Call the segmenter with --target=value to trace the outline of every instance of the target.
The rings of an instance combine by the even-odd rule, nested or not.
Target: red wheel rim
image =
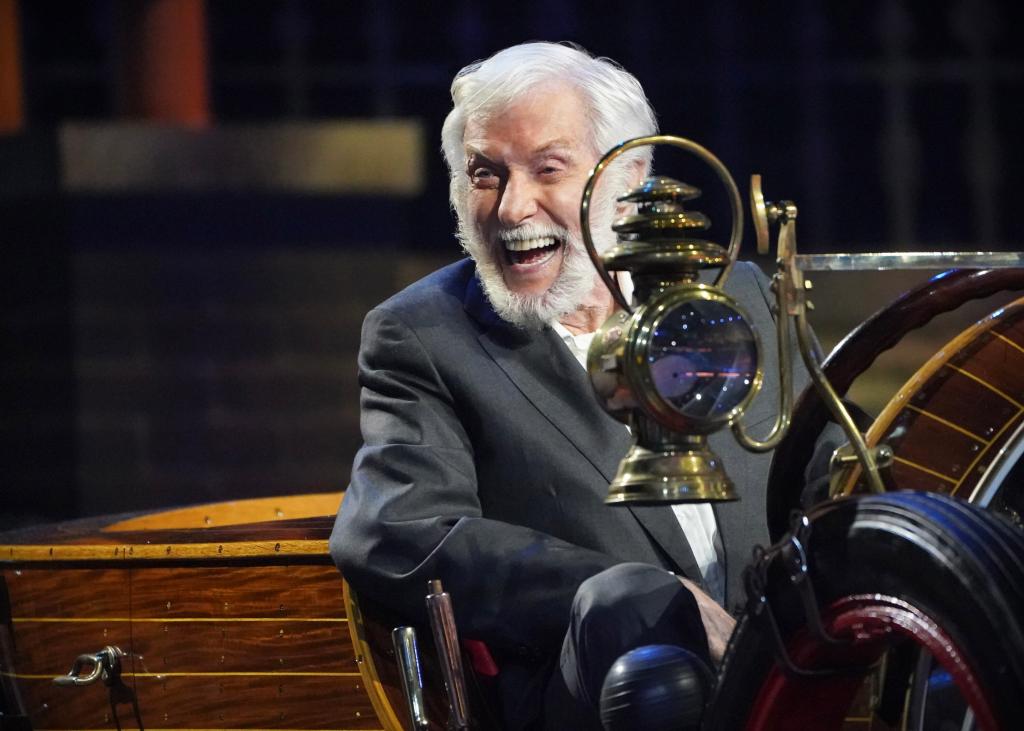
[[[841,646],[827,645],[804,630],[797,632],[787,644],[787,651],[797,667],[809,669],[832,667],[862,668],[874,664],[896,641],[908,638],[929,652],[948,673],[974,714],[979,727],[990,731],[998,728],[992,706],[965,658],[965,654],[949,634],[932,619],[915,607],[897,598],[879,595],[844,596],[824,612],[823,622],[829,635],[852,640]],[[788,675],[776,664],[760,689],[745,727],[746,731],[802,731],[806,729],[841,729],[848,708],[868,672],[810,678]]]

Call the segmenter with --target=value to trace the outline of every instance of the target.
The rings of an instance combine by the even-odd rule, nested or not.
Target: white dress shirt
[[[717,524],[712,506],[708,503],[672,504],[672,509],[694,555],[710,596],[721,605],[724,600],[724,591],[725,583],[720,561],[714,547],[717,530]],[[562,339],[581,366],[586,368],[587,353],[594,336],[594,332],[574,335],[558,321],[552,321],[551,326]]]

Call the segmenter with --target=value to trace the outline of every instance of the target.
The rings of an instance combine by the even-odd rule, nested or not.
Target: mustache
[[[525,224],[515,227],[498,229],[495,235],[496,240],[503,243],[539,238],[550,237],[564,241],[569,240],[571,234],[567,228],[550,224]]]

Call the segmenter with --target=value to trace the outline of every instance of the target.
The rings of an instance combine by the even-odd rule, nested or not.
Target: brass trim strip
[[[360,677],[360,673],[356,671],[341,671],[323,672],[301,671],[238,671],[236,672],[167,672],[157,673],[153,672],[131,673],[122,673],[122,675],[129,675],[139,678],[192,677],[281,677]]]
[[[983,379],[969,372],[951,364],[947,363],[946,366],[960,373],[977,382],[1011,403],[1019,409],[1024,410],[1024,405]]]
[[[203,529],[215,526],[221,527],[255,523],[273,523],[282,519],[295,519],[337,515],[343,496],[342,492],[333,492],[250,498],[176,508],[136,516],[104,526],[102,533],[129,531],[181,529]]]
[[[911,404],[907,404],[906,409],[919,413],[928,417],[977,441],[987,446],[992,443],[956,424],[934,414],[928,411],[915,406]]]
[[[405,727],[399,720],[395,709],[381,680],[375,664],[373,651],[366,639],[365,626],[360,607],[355,594],[347,581],[343,581],[344,604],[347,615],[353,619],[348,625],[352,645],[356,653],[356,659],[369,699],[379,721],[387,731],[404,731]]]
[[[1024,354],[1024,349],[1021,345],[1014,341],[1008,338],[1000,333],[993,331],[991,334],[1000,339],[1004,341],[1011,346]]]
[[[962,477],[957,481],[956,486],[950,495],[955,495],[958,490],[962,487],[963,483],[971,474],[973,470],[980,460],[987,454],[989,450],[981,450],[965,471]],[[997,442],[1006,430],[1017,421],[1024,411],[1024,407],[1019,407],[1017,412],[1007,420],[1004,424],[992,438],[993,443]]]
[[[185,544],[131,545],[16,545],[0,546],[0,556],[9,561],[73,561],[121,559],[128,560],[172,560],[210,558],[238,558],[272,556],[327,556],[329,543],[325,540],[292,540],[273,542],[265,541]]]
[[[182,728],[158,728],[146,727],[151,731],[251,731],[251,729],[240,729],[218,728],[214,729]],[[369,729],[262,729],[262,731],[383,731],[385,729],[371,728]],[[36,731],[78,731],[73,729],[41,729],[37,728]],[[110,731],[114,731],[114,727],[110,727]]]
[[[901,463],[946,481],[954,485],[958,484],[956,480],[933,470],[906,459],[895,455],[893,458],[895,462]]]
[[[279,622],[314,623],[347,623],[349,618],[343,617],[316,618],[270,617],[258,617],[254,618],[242,617],[208,618],[189,617],[183,618],[152,618],[104,617],[65,618],[59,617],[13,617],[11,622],[20,623],[34,622],[39,623],[73,623],[77,622],[96,623],[118,622],[137,623],[172,623],[195,622]]]
[[[161,673],[139,672],[138,673],[123,671],[121,677],[152,678],[189,677],[348,677],[361,678],[359,671],[318,672],[306,671],[249,671],[227,672],[167,672]],[[26,680],[51,680],[56,676],[52,674],[25,674],[0,671],[0,676]]]

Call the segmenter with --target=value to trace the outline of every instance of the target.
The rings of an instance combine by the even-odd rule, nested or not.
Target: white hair
[[[595,58],[577,46],[537,41],[508,48],[485,60],[467,66],[455,77],[451,89],[453,107],[442,128],[442,147],[450,176],[450,202],[458,217],[458,235],[464,249],[475,261],[483,289],[499,317],[520,327],[536,329],[576,309],[595,285],[596,274],[579,237],[566,230],[548,232],[565,241],[561,271],[549,290],[539,295],[523,295],[507,288],[493,250],[485,241],[468,211],[470,181],[466,169],[464,134],[468,120],[485,121],[541,86],[554,83],[567,84],[581,95],[590,129],[584,131],[596,157],[626,139],[654,134],[658,131],[654,113],[637,79],[608,58]],[[593,196],[590,222],[596,247],[601,252],[615,243],[610,227],[615,208],[614,194],[622,192],[638,171],[642,177],[650,173],[653,149],[649,146],[624,153],[606,170],[599,188],[607,194]],[[530,236],[538,235],[530,225]]]
[[[486,119],[541,84],[553,82],[567,83],[579,91],[588,107],[586,116],[591,122],[590,141],[597,154],[603,154],[623,140],[657,133],[655,114],[638,80],[611,59],[592,56],[580,47],[568,43],[530,42],[504,49],[487,59],[468,65],[457,74],[451,86],[453,106],[442,127],[442,150],[449,170],[451,205],[461,217],[469,182],[465,169],[466,158],[463,140],[466,123],[471,118]],[[640,161],[644,177],[650,172],[653,148],[646,146],[622,155],[616,162],[624,169],[630,159]]]

